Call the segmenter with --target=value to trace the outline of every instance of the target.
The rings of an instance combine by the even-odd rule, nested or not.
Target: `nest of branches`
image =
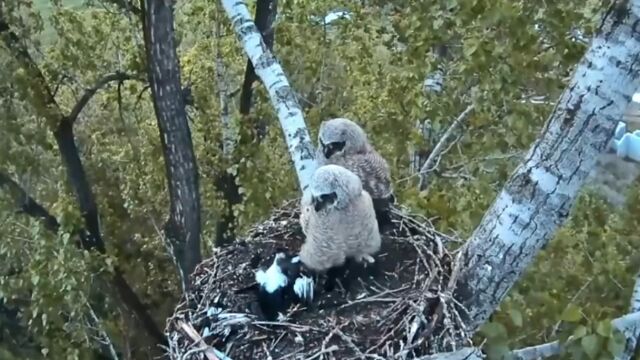
[[[435,230],[428,219],[410,215],[404,210],[394,209],[392,216],[394,227],[383,235],[381,251],[375,256],[378,270],[375,276],[361,274],[344,289],[338,285],[333,291],[323,291],[318,284],[313,304],[306,308],[298,305],[291,308],[284,321],[265,321],[256,300],[257,292],[254,277],[255,270],[270,266],[277,251],[284,248],[293,253],[298,251],[304,240],[299,221],[297,200],[273,212],[271,218],[253,228],[245,240],[216,250],[214,256],[199,265],[192,276],[193,286],[168,320],[166,332],[169,343],[168,354],[173,359],[230,359],[234,360],[251,359],[414,359],[431,353],[454,350],[458,345],[470,343],[463,325],[464,308],[452,298],[460,261],[456,253],[448,251],[445,245],[453,239]]]

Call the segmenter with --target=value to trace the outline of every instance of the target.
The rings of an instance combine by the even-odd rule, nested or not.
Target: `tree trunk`
[[[145,9],[143,23],[149,79],[165,162],[165,166],[170,198],[170,215],[164,228],[166,237],[170,241],[185,292],[189,287],[189,276],[201,260],[200,241],[201,226],[198,170],[185,108],[185,104],[181,89],[180,67],[177,55],[174,32],[173,5],[163,0],[149,0],[144,3]]]
[[[488,319],[543,246],[547,244],[568,217],[580,190],[600,154],[607,148],[617,123],[640,84],[640,34],[637,27],[640,22],[640,0],[614,3],[608,10],[590,47],[578,65],[568,86],[522,164],[515,170],[471,237],[464,251],[466,265],[455,295],[469,310],[468,328],[472,333]]]
[[[258,29],[251,19],[245,2],[241,0],[221,0],[222,4],[245,51],[253,65],[256,73],[268,91],[273,105],[276,110],[290,154],[293,160],[300,187],[303,192],[307,191],[311,177],[317,166],[314,156],[314,148],[309,135],[297,97],[290,86],[283,70],[263,40]]]

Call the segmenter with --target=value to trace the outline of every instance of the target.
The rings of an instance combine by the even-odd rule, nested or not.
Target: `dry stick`
[[[178,324],[183,331],[194,341],[199,345],[202,345],[204,348],[204,353],[208,360],[220,360],[214,353],[212,348],[206,345],[196,330],[190,325],[180,320]]]
[[[433,170],[432,168],[438,159],[439,159],[440,155],[444,149],[449,138],[453,133],[454,130],[466,119],[468,114],[474,109],[474,105],[469,105],[456,119],[451,126],[447,129],[445,133],[439,141],[423,165],[420,170],[420,174],[419,190],[422,191],[426,189],[427,185],[427,176],[429,172]]]
[[[335,333],[346,342],[349,347],[362,359],[366,359],[366,357],[358,347],[353,343],[352,339],[345,334],[338,328],[335,328]]]
[[[339,347],[336,345],[332,345],[332,346],[326,349],[322,350],[318,352],[312,356],[305,359],[306,360],[312,360],[321,356],[326,353],[328,353],[339,350]]]

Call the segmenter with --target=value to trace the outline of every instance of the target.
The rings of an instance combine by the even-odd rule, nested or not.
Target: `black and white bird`
[[[299,256],[291,256],[284,252],[277,252],[271,266],[265,270],[259,269],[255,274],[255,279],[258,284],[258,303],[265,317],[271,321],[283,319],[289,307],[293,304],[299,303],[306,305],[310,304],[313,300],[315,283],[312,276],[309,275],[300,260]]]

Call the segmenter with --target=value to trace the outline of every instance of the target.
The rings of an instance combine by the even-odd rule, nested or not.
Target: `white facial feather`
[[[320,143],[328,144],[336,142],[345,142],[345,146],[343,150],[338,153],[347,154],[367,151],[368,143],[368,139],[366,134],[360,126],[354,122],[345,118],[334,118],[321,123],[318,139]]]
[[[342,166],[353,172],[361,179],[364,188],[375,200],[389,197],[393,192],[390,172],[387,162],[371,145],[364,130],[357,124],[350,120],[342,118],[337,118],[323,122],[320,127],[320,131],[318,136],[319,146],[316,152],[316,157],[319,165],[334,164]],[[323,145],[331,148],[330,144],[344,142],[344,147],[341,151],[334,150],[327,159]]]
[[[318,197],[330,194],[335,193],[337,197],[334,207],[339,209],[347,206],[350,201],[360,195],[362,191],[362,184],[358,176],[352,172],[341,166],[330,164],[319,167],[314,174],[311,182],[310,191],[312,196]]]

